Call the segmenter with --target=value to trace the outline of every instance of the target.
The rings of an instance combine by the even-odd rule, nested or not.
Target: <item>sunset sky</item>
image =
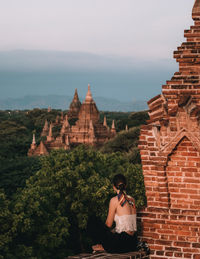
[[[184,41],[183,32],[192,25],[191,12],[194,0],[122,0],[27,0],[0,0],[1,5],[0,12],[0,29],[1,33],[0,50],[0,98],[12,97],[12,88],[15,96],[34,94],[54,94],[53,87],[48,88],[48,76],[41,83],[44,87],[39,86],[40,82],[36,74],[34,79],[37,85],[33,91],[33,76],[29,81],[26,73],[26,86],[21,87],[25,81],[20,81],[21,76],[16,77],[13,72],[28,65],[36,67],[41,65],[41,60],[35,55],[34,60],[30,59],[30,55],[26,55],[27,51],[41,51],[41,58],[44,50],[50,55],[42,60],[43,68],[49,68],[50,63],[55,63],[57,67],[65,67],[69,73],[70,64],[68,56],[64,61],[64,53],[60,64],[60,58],[56,57],[64,52],[85,55],[82,59],[71,59],[73,71],[89,68],[86,80],[78,74],[80,84],[92,83],[97,88],[93,91],[99,96],[105,96],[106,82],[99,80],[104,75],[98,74],[100,70],[98,66],[95,72],[97,76],[91,75],[91,83],[89,69],[96,67],[95,61],[107,72],[117,65],[116,73],[123,70],[133,71],[134,78],[128,76],[124,74],[122,82],[130,87],[126,90],[136,92],[141,99],[143,94],[137,88],[139,80],[135,68],[142,73],[143,67],[147,76],[151,74],[152,64],[155,68],[154,72],[156,77],[156,67],[162,67],[163,73],[159,80],[148,78],[143,85],[143,91],[148,81],[150,86],[144,98],[151,98],[168,78],[166,78],[177,66],[173,58],[173,51]],[[56,83],[65,85],[65,89],[60,86],[62,94],[72,93],[74,88],[78,86],[76,81],[71,80],[69,84],[68,80]],[[113,87],[114,83],[118,87],[116,99],[120,99],[120,91],[125,91],[113,80],[110,75],[109,86]],[[14,50],[25,51],[16,58]],[[91,63],[91,53],[95,57]],[[129,97],[121,95],[124,100]],[[129,77],[128,82],[123,81]],[[166,74],[164,73],[166,65]]]

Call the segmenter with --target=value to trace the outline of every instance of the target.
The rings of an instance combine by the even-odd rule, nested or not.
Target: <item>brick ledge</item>
[[[145,259],[149,259],[149,257],[146,253],[142,251],[143,252],[132,252],[120,254],[112,254],[104,252],[91,254],[87,253],[83,253],[75,256],[69,256],[65,259],[87,259],[106,258],[123,259],[138,259],[136,258]]]

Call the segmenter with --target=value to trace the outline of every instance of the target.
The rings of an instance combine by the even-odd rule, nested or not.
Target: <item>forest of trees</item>
[[[49,112],[44,109],[36,109],[29,111],[0,111],[0,227],[0,258],[17,259],[40,259],[47,258],[62,259],[71,254],[75,254],[81,251],[89,251],[91,243],[86,231],[88,216],[95,214],[105,220],[107,212],[109,199],[114,195],[112,189],[112,179],[115,174],[122,173],[129,179],[127,192],[135,198],[137,209],[145,206],[146,199],[142,172],[141,168],[139,151],[137,147],[140,129],[140,125],[145,123],[148,118],[147,112],[128,113],[110,112],[101,112],[101,120],[106,114],[108,125],[115,119],[118,133],[116,137],[97,149],[81,145],[69,151],[61,150],[51,152],[49,156],[37,157],[27,157],[27,152],[31,144],[33,132],[36,132],[36,139],[40,141],[40,134],[46,118],[50,121],[54,121],[56,117],[62,111],[56,110]],[[124,130],[126,125],[130,128],[128,132]]]

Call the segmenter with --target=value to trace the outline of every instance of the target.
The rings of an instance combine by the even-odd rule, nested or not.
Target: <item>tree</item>
[[[105,153],[120,152],[126,155],[130,162],[136,164],[141,163],[139,150],[137,146],[138,146],[138,142],[140,131],[140,127],[134,127],[130,129],[128,130],[130,131],[122,131],[115,136],[115,137],[104,144],[100,150]]]
[[[9,208],[10,204],[9,200],[6,199],[6,196],[2,188],[0,191],[0,232],[0,259],[3,259],[9,256],[9,244],[11,243],[12,239],[12,234],[10,230],[10,228],[12,224],[12,214]]]
[[[136,198],[136,205],[140,207],[144,205],[145,201],[143,180],[141,172],[141,167],[129,163],[127,159],[122,156],[118,153],[112,154],[102,154],[84,146],[80,146],[71,151],[60,150],[51,152],[49,156],[41,158],[42,168],[28,180],[25,188],[19,193],[14,206],[14,217],[12,231],[16,237],[14,240],[15,246],[12,252],[18,258],[58,258],[62,258],[70,253],[76,253],[85,247],[85,241],[88,237],[85,231],[87,224],[88,216],[95,214],[99,216],[104,220],[106,218],[109,200],[113,193],[111,180],[116,173],[124,173],[130,180],[128,192]]]
[[[20,156],[16,158],[10,158],[4,159],[0,157],[0,165],[1,163],[0,172],[0,188],[3,188],[8,198],[15,194],[18,188],[24,188],[26,183],[26,180],[40,169],[40,162],[39,157],[34,157]]]

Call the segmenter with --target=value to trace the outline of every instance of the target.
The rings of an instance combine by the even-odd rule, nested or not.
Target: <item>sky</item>
[[[41,83],[35,70],[36,67],[49,69],[50,62],[58,73],[58,68],[64,68],[63,77],[68,73],[66,80],[55,82],[54,86],[59,85],[61,94],[71,93],[76,86],[91,80],[94,86],[94,93],[101,96],[107,95],[108,87],[115,88],[117,94],[116,99],[130,100],[130,94],[123,96],[127,78],[128,91],[132,94],[136,92],[139,98],[149,98],[153,96],[162,84],[177,66],[173,58],[173,51],[184,41],[183,32],[193,24],[191,12],[195,0],[67,0],[0,0],[0,30],[1,34],[0,47],[0,56],[4,55],[0,62],[0,94],[0,98],[5,98],[33,94],[54,94],[53,86],[48,88],[49,74],[45,74]],[[142,79],[136,76],[145,74],[149,77],[152,73],[156,77],[156,68],[160,75],[156,78],[145,78],[142,89],[137,88]],[[20,73],[16,76],[19,67],[29,67],[29,74],[31,69],[36,73],[31,77],[21,69]],[[109,86],[102,79],[102,69],[106,72],[112,71],[109,77]],[[116,76],[119,72],[123,74],[121,78],[121,85],[116,83]],[[87,68],[87,72],[85,78],[79,74]],[[65,51],[68,55],[61,58],[57,56]],[[40,57],[49,54],[42,64]],[[76,58],[71,57],[68,53],[76,53]],[[16,57],[16,53],[19,49],[21,57]],[[74,72],[77,76],[73,82]],[[91,64],[91,53],[94,58]],[[26,76],[25,85],[22,79]],[[144,95],[145,87],[149,87]],[[83,56],[77,58],[78,53]],[[69,61],[73,64],[71,69]],[[158,71],[161,67],[162,73]],[[71,78],[68,82],[69,74]],[[111,90],[109,95],[113,95]],[[103,82],[104,86],[100,87]]]

